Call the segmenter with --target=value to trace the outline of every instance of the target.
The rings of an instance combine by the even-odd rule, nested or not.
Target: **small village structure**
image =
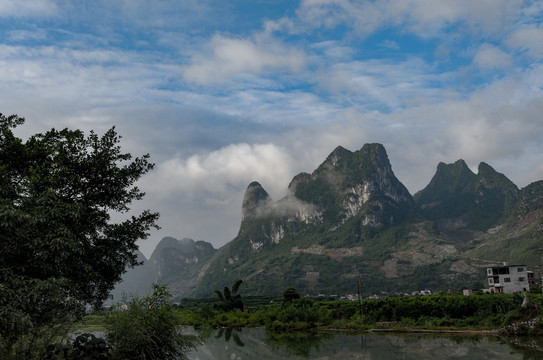
[[[479,293],[493,293],[497,294],[502,293],[510,294],[525,291],[529,291],[530,289],[538,286],[535,281],[534,273],[532,271],[528,271],[526,265],[509,265],[505,264],[503,265],[490,267],[486,269],[487,281],[489,288],[485,289],[471,289],[463,290],[463,294],[467,296]]]
[[[487,276],[490,293],[515,293],[523,291],[529,291],[530,287],[530,281],[534,282],[534,273],[527,271],[526,265],[504,265],[487,268]]]

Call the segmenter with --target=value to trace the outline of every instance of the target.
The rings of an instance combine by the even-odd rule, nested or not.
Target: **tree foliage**
[[[285,289],[283,293],[283,303],[289,303],[294,300],[299,299],[300,299],[300,296],[298,292],[295,288],[291,287],[289,287]]]
[[[215,290],[219,303],[214,305],[216,308],[225,311],[231,311],[235,309],[244,310],[244,306],[240,295],[237,293],[240,285],[244,282],[240,279],[235,282],[231,291],[228,287],[224,287],[223,294],[219,290]]]
[[[4,343],[13,342],[19,335],[42,326],[49,325],[62,314],[81,314],[87,304],[100,307],[127,267],[133,267],[138,264],[135,253],[137,240],[147,238],[149,229],[156,226],[158,214],[147,210],[132,216],[127,215],[133,201],[141,199],[145,194],[134,184],[139,178],[153,168],[148,155],[135,158],[121,151],[119,144],[121,138],[112,127],[102,137],[91,131],[88,136],[79,130],[51,130],[31,136],[26,140],[16,137],[12,130],[24,123],[24,118],[15,115],[7,116],[0,114],[0,245],[2,252],[0,259],[0,333]],[[121,214],[126,219],[119,222],[111,221],[114,213]]]
[[[112,359],[143,359],[147,360],[158,359],[186,359],[186,353],[201,343],[200,339],[195,336],[183,334],[179,328],[177,315],[170,305],[169,300],[171,296],[167,291],[165,286],[154,285],[152,294],[145,297],[130,300],[127,304],[127,309],[109,314],[107,321],[107,342],[112,350]]]

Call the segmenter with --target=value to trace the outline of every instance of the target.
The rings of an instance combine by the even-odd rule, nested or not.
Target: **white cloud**
[[[161,222],[166,224],[166,230],[162,236],[192,237],[198,240],[210,241],[217,247],[234,238],[241,222],[241,205],[244,192],[251,181],[258,181],[275,201],[286,195],[287,184],[293,176],[292,172],[293,160],[287,149],[271,144],[252,144],[240,143],[230,145],[215,151],[193,155],[185,159],[175,158],[159,163],[155,170],[140,181],[140,186],[147,194],[144,207],[161,212]],[[148,255],[151,252],[159,238],[155,237],[154,241],[141,245]]]
[[[12,17],[16,18],[29,17],[47,17],[56,14],[58,10],[57,6],[54,1],[48,0],[2,0],[0,3],[0,18],[5,17]]]
[[[482,0],[474,2],[470,0],[458,0],[454,1],[442,0],[388,0],[366,1],[334,0],[304,0],[296,13],[307,29],[318,28],[332,28],[342,24],[346,24],[353,28],[359,35],[366,36],[387,25],[403,25],[404,29],[408,29],[423,37],[438,37],[445,28],[456,23],[463,23],[470,31],[492,33],[503,30],[504,25],[511,26],[510,21],[519,17],[523,3],[523,0]]]
[[[533,27],[534,26],[520,29],[512,33],[508,39],[506,40],[506,44],[512,48],[517,50],[524,51],[531,57],[539,60],[543,60],[543,28]]]
[[[444,0],[411,0],[407,1],[393,0],[385,3],[384,10],[393,16],[392,21],[402,20],[421,36],[436,36],[442,30],[450,25],[457,23],[465,24],[471,32],[493,33],[504,30],[504,26],[510,26],[510,20],[518,18],[523,2],[522,0],[481,0],[477,1],[465,0],[448,1]]]
[[[257,74],[263,71],[284,71],[295,72],[301,70],[306,62],[304,52],[298,49],[289,47],[273,39],[266,36],[249,39],[238,39],[230,38],[220,35],[215,35],[207,45],[208,51],[204,53],[199,53],[193,56],[191,64],[184,69],[183,76],[186,81],[204,85],[218,82],[247,74]]]
[[[26,30],[14,30],[9,32],[8,35],[8,39],[11,41],[15,41],[36,40],[42,40],[46,38],[46,32],[42,29],[37,29],[32,31]]]
[[[493,45],[489,44],[482,44],[477,50],[473,60],[474,64],[483,69],[505,68],[511,65],[513,62],[512,56],[503,51],[499,48]]]
[[[414,103],[418,104],[433,101],[444,92],[431,84],[442,83],[446,81],[446,74],[437,75],[432,73],[432,67],[416,57],[402,62],[394,62],[386,60],[370,60],[331,64],[329,68],[318,75],[319,85],[321,89],[338,97],[338,101],[347,102],[356,107],[370,109],[381,108],[396,111]]]
[[[211,202],[228,196],[232,189],[240,190],[245,188],[251,181],[259,181],[271,194],[280,195],[286,183],[290,180],[292,159],[286,149],[278,147],[272,144],[257,144],[253,145],[242,143],[240,144],[233,144],[212,152],[202,155],[195,154],[186,159],[174,158],[159,164],[156,173],[147,179],[154,184],[162,183],[157,189],[164,197],[168,197],[172,194],[183,194],[190,197],[206,194]],[[171,179],[180,179],[172,183]]]
[[[277,200],[297,172],[312,172],[338,144],[355,151],[368,142],[384,143],[397,176],[413,192],[427,185],[439,161],[452,162],[463,157],[472,167],[485,160],[521,186],[542,177],[543,111],[543,67],[537,62],[543,55],[540,21],[542,9],[540,1],[494,0],[416,0],[392,1],[306,0],[293,16],[262,22],[263,29],[238,29],[228,16],[216,14],[231,7],[226,3],[214,8],[213,1],[159,2],[149,0],[117,2],[99,1],[80,9],[80,1],[57,9],[52,1],[0,1],[0,18],[23,16],[51,16],[58,12],[70,17],[72,25],[60,18],[26,26],[19,20],[5,26],[7,35],[0,45],[0,112],[25,115],[30,133],[63,126],[101,131],[115,124],[128,145],[127,151],[135,154],[150,153],[158,167],[142,179],[142,187],[147,193],[143,207],[162,212],[163,235],[186,236],[222,244],[234,237],[240,223],[243,191],[255,179]],[[382,29],[438,40],[425,42],[420,57],[379,47],[364,51],[369,44],[357,41]],[[462,63],[430,63],[436,42],[442,45]],[[379,42],[391,49],[408,50],[408,43]],[[375,39],[388,39],[389,32],[377,35]],[[23,46],[24,42],[44,44],[39,46]]]
[[[392,50],[399,50],[400,48],[399,44],[397,42],[390,40],[384,40],[380,45],[381,47]]]

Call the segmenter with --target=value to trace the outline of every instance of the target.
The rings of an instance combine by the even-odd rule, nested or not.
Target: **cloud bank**
[[[298,172],[312,172],[338,144],[355,151],[368,142],[384,143],[396,175],[414,194],[430,181],[438,162],[454,162],[462,157],[474,171],[483,160],[522,187],[543,178],[543,121],[543,31],[540,20],[543,15],[542,2],[517,0],[446,1],[442,0],[317,0],[256,2],[249,7],[240,2],[188,1],[67,2],[58,0],[0,1],[0,112],[25,116],[28,124],[17,130],[22,137],[54,127],[102,131],[116,125],[127,151],[137,155],[149,152],[157,165],[154,172],[142,179],[141,185],[148,195],[137,207],[160,210],[162,230],[152,234],[152,240],[141,246],[147,256],[162,236],[189,237],[222,246],[236,235],[241,217],[241,201],[248,183],[258,180],[275,200],[284,196],[289,182]]]

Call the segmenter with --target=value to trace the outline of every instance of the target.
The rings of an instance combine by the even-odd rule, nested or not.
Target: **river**
[[[280,334],[268,332],[261,328],[245,328],[243,329],[223,329],[202,334],[207,342],[187,355],[192,360],[242,360],[265,359],[317,359],[321,360],[334,359],[348,360],[353,359],[376,360],[410,360],[475,359],[490,359],[494,360],[507,359],[543,359],[543,353],[533,350],[521,349],[495,336],[424,334],[387,334],[369,333],[363,334],[329,333],[324,334],[308,332],[284,333]]]

